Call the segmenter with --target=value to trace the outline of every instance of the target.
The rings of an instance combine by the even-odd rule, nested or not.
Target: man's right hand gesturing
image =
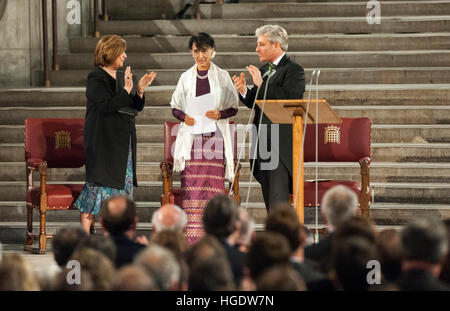
[[[241,72],[239,77],[238,78],[235,74],[232,78],[234,82],[234,84],[236,88],[241,94],[245,94],[246,92],[247,86],[246,88],[245,74]]]

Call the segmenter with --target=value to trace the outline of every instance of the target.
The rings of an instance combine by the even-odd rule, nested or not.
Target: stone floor
[[[36,273],[40,273],[45,270],[47,271],[56,268],[57,266],[53,256],[53,253],[50,248],[47,253],[43,255],[32,254],[23,250],[23,244],[3,244],[2,247],[3,249],[2,254],[13,253],[19,253],[32,265],[33,269]]]

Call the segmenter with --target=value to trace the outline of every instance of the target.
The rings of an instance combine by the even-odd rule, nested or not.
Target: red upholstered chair
[[[81,168],[85,163],[84,140],[83,134],[84,128],[84,119],[44,119],[30,118],[25,120],[25,153],[27,184],[26,196],[27,214],[27,225],[24,249],[35,253],[46,254],[46,239],[53,237],[46,234],[46,210],[63,210],[74,209],[73,205],[83,188],[83,184],[47,184],[47,168]],[[38,209],[40,214],[40,227],[39,234],[32,234],[33,214],[33,208]],[[33,186],[33,171],[40,173],[40,186]],[[34,240],[39,240],[39,247],[33,249],[32,245]]]
[[[341,118],[342,124],[320,124],[318,127],[318,162],[359,162],[360,166],[361,182],[345,180],[330,180],[318,182],[318,202],[319,206],[325,192],[332,187],[339,184],[347,186],[351,189],[358,195],[361,212],[364,217],[369,217],[370,193],[369,167],[371,160],[370,156],[371,134],[371,120],[368,118]],[[315,162],[315,138],[316,130],[314,124],[308,124],[306,129],[305,148],[304,162]],[[304,182],[305,207],[311,206],[315,206],[315,182]]]
[[[165,122],[164,129],[164,160],[160,164],[163,180],[163,193],[161,196],[161,205],[169,203],[175,204],[181,207],[182,205],[182,194],[180,188],[173,188],[173,156],[172,152],[175,145],[179,122]],[[233,185],[233,193],[232,197],[240,204],[239,186],[239,176],[241,165],[239,165],[235,178],[235,181]],[[230,129],[233,136],[233,152],[236,166],[237,162],[237,131],[234,122],[230,122]],[[224,190],[226,194],[230,193],[230,188]],[[230,182],[229,186],[231,186]]]

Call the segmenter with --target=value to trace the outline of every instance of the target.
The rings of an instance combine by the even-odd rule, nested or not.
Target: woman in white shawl
[[[195,61],[194,65],[181,75],[171,101],[172,113],[181,122],[178,132],[174,152],[174,171],[181,172],[182,206],[188,215],[188,221],[186,233],[188,241],[192,244],[203,236],[202,223],[203,210],[207,203],[211,199],[218,193],[223,193],[225,180],[232,181],[234,177],[234,165],[232,139],[228,119],[236,114],[238,110],[238,98],[236,89],[228,73],[211,62],[215,54],[215,46],[214,39],[207,33],[198,33],[190,38],[189,48]],[[206,111],[205,116],[215,121],[217,130],[213,132],[200,134],[193,134],[193,127],[195,123],[201,121],[199,117],[187,115],[192,105],[196,103],[195,99],[201,96],[215,109]]]

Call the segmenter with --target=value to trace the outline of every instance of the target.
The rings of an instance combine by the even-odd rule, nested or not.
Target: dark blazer
[[[275,72],[269,79],[266,99],[302,99],[305,88],[305,78],[304,69],[298,64],[293,62],[286,53],[275,68]],[[278,155],[280,159],[288,169],[292,177],[292,125],[280,125],[279,130],[279,150]],[[255,85],[252,89],[248,90],[245,99],[239,94],[240,100],[249,108],[251,108],[256,95],[257,88]],[[258,99],[263,99],[268,76],[264,76],[270,67],[268,63],[259,68],[264,79],[258,94]],[[258,156],[256,160],[254,174],[255,178],[261,183],[259,174],[260,164],[263,160],[260,158],[258,149]],[[253,123],[257,128],[262,110],[255,104],[255,113]],[[273,124],[264,113],[262,119],[262,124]],[[268,146],[270,146],[270,133],[268,130]],[[265,160],[270,162],[270,159]]]
[[[218,239],[221,244],[224,248],[227,255],[228,260],[230,264],[234,278],[235,283],[238,287],[239,286],[243,276],[243,272],[245,265],[245,254],[237,249],[226,241],[226,239]]]
[[[116,258],[115,265],[117,269],[125,265],[130,264],[133,262],[135,256],[141,251],[146,248],[146,246],[132,241],[124,235],[119,235],[117,236],[113,235],[111,237],[116,247]]]
[[[405,291],[450,291],[450,287],[436,278],[432,273],[426,270],[418,270],[413,270],[405,271],[402,275],[397,282],[399,289]]]
[[[322,260],[331,256],[332,250],[333,233],[330,233],[321,240],[316,244],[310,245],[304,248],[304,257],[319,262]]]
[[[117,189],[124,189],[127,162],[130,142],[130,137],[133,154],[133,169],[134,185],[137,186],[136,171],[136,133],[134,116],[124,115],[118,111],[122,108],[128,106],[132,107],[141,112],[145,102],[145,98],[140,98],[135,92],[137,85],[137,79],[133,76],[134,88],[129,95],[122,86],[116,85],[116,81],[101,68],[97,68],[88,74],[86,89],[87,107],[84,132],[84,139],[86,159],[86,181]]]

